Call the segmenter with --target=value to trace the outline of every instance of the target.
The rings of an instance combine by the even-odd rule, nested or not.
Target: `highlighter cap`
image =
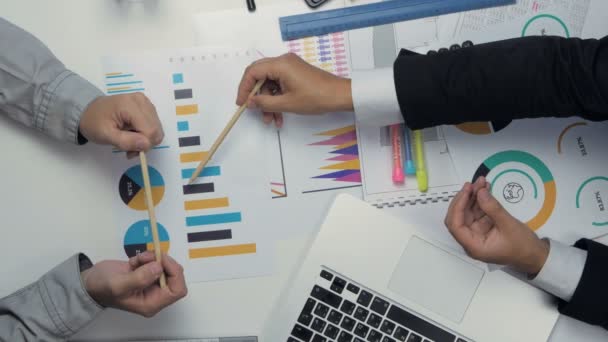
[[[428,178],[426,172],[426,171],[421,170],[417,170],[416,176],[418,185],[418,188],[420,192],[426,192],[428,189]]]
[[[393,169],[393,177],[392,175],[393,181],[394,183],[398,183],[399,184],[404,183],[405,179],[405,176],[402,168],[398,167]]]

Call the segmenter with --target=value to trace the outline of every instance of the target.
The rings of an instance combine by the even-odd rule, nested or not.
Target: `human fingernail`
[[[146,149],[146,145],[147,145],[145,140],[143,139],[139,139],[136,144],[136,148],[138,151],[142,151]]]
[[[151,264],[150,269],[154,274],[160,274],[162,272],[162,268],[160,264],[156,262],[155,262]]]

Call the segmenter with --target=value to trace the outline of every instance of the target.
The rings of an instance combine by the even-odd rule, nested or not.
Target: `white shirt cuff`
[[[580,281],[586,261],[587,255],[587,251],[578,248],[565,245],[557,241],[549,239],[550,244],[550,248],[548,256],[544,266],[535,278],[530,281],[531,284],[544,290],[568,302],[574,293]]]
[[[353,103],[357,122],[366,123],[372,122],[376,125],[388,125],[396,123],[401,123],[404,121],[402,116],[397,97],[393,72],[393,67],[376,69],[354,71],[351,76],[351,82]]]

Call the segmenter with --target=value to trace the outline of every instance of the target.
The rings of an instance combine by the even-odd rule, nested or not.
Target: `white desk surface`
[[[114,186],[99,149],[93,146],[79,147],[58,143],[0,116],[0,154],[3,158],[0,204],[2,211],[0,261],[0,298],[33,281],[73,253],[80,251],[87,253],[94,261],[114,256],[117,235],[112,215],[111,199]],[[197,43],[190,15],[197,12],[245,7],[245,0],[148,0],[141,2],[110,0],[4,0],[0,5],[0,15],[31,32],[45,42],[66,65],[97,85],[102,86],[99,57],[115,52],[163,48],[188,47]],[[134,337],[206,337],[244,335],[257,335],[273,302],[277,297],[288,274],[307,244],[308,235],[281,242],[277,247],[277,274],[270,277],[192,284],[187,298],[151,319],[146,319],[109,309],[90,326],[78,335],[79,339],[110,339]],[[562,316],[555,330],[551,341],[607,341],[608,333]],[[608,13],[608,1],[594,0],[583,36],[597,36],[608,33],[604,13]],[[438,204],[433,206],[404,208],[417,223],[441,225],[447,204]],[[298,0],[257,0],[258,9],[267,4]]]

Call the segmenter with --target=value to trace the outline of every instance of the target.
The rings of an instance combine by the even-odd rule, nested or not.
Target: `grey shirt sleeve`
[[[91,264],[86,256],[79,254],[70,258],[43,276],[36,282],[7,297],[0,299],[0,341],[61,340],[67,339],[94,319],[103,309],[88,295],[82,283],[80,274],[82,265]]]
[[[30,34],[0,17],[0,115],[5,114],[29,127],[33,127],[57,139],[74,143],[78,143],[78,128],[81,115],[91,101],[104,94],[89,82],[65,67],[44,44]]]

